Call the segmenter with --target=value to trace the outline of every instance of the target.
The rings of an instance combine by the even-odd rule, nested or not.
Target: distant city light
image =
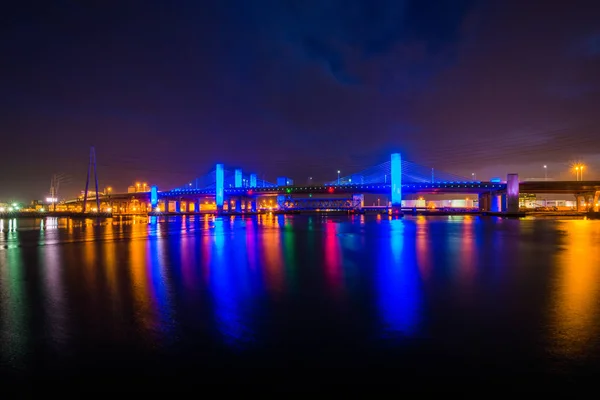
[[[46,202],[50,203],[54,203],[58,201],[57,198],[51,197],[47,197],[46,200]]]
[[[4,212],[7,210],[3,207],[0,207],[0,212]]]

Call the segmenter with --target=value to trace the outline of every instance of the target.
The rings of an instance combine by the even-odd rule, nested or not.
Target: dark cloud
[[[385,161],[389,151],[400,150],[413,161],[465,175],[475,169],[496,176],[511,168],[526,176],[536,174],[538,163],[556,163],[553,170],[565,169],[570,159],[580,158],[589,163],[592,174],[600,151],[598,109],[600,102],[600,12],[596,1],[549,2],[535,1],[343,1],[217,0],[198,2],[135,2],[111,5],[70,2],[6,9],[2,16],[0,76],[0,131],[5,156],[0,159],[0,200],[12,194],[41,198],[52,172],[66,172],[74,176],[70,191],[78,190],[85,173],[88,145],[96,144],[101,168],[101,181],[123,187],[138,177],[164,186],[174,186],[208,170],[217,160],[257,171],[272,179],[279,174],[327,180],[339,169],[349,171]]]

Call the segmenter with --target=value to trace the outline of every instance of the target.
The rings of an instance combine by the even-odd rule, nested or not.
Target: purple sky
[[[46,197],[52,173],[65,173],[71,178],[62,187],[65,197],[83,190],[90,144],[96,145],[101,185],[123,190],[136,179],[156,184],[162,189],[178,186],[209,171],[217,161],[264,175],[269,181],[282,174],[304,183],[309,175],[316,181],[335,179],[337,168],[348,174],[388,160],[390,151],[400,151],[411,161],[468,177],[474,171],[480,180],[516,171],[523,177],[543,177],[543,164],[552,178],[569,178],[569,164],[577,159],[587,163],[586,178],[600,178],[600,4],[596,1],[431,1],[371,0],[358,1],[310,0],[208,0],[167,2],[127,2],[128,6],[107,5],[102,2],[52,2],[54,6],[4,8],[0,20],[0,140],[0,201]]]

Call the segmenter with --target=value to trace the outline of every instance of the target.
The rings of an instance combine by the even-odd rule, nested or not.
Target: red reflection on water
[[[325,272],[328,285],[332,288],[335,294],[339,294],[343,286],[343,276],[341,248],[338,235],[338,224],[328,220],[324,225],[325,239],[324,253],[325,257]]]
[[[203,233],[201,241],[201,261],[202,277],[205,283],[208,284],[210,279],[211,253],[212,247],[214,240],[213,235],[212,237],[211,229],[214,229],[214,217],[206,217],[204,221],[203,228]]]
[[[251,270],[255,270],[257,265],[257,250],[256,252],[257,241],[255,221],[254,218],[249,218],[245,220],[245,229],[246,251],[247,255],[248,265]]]
[[[461,237],[459,272],[461,281],[464,283],[471,283],[476,271],[477,260],[476,245],[474,231],[475,226],[473,218],[470,216],[464,216],[461,224],[462,228]]]

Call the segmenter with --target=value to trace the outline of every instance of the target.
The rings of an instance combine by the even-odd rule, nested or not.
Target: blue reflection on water
[[[399,335],[404,336],[410,336],[416,334],[418,330],[419,309],[421,305],[421,297],[420,278],[414,251],[415,237],[413,222],[407,222],[401,219],[389,220],[389,238],[385,237],[381,240],[377,270],[377,282],[379,299],[378,304],[383,321],[384,327],[382,335],[386,337]]]
[[[217,321],[219,331],[223,334],[225,342],[234,347],[241,345],[241,342],[247,342],[252,340],[252,332],[245,322],[250,319],[245,308],[251,306],[251,300],[247,284],[249,284],[247,254],[245,233],[241,226],[233,227],[238,229],[237,235],[230,228],[226,228],[223,217],[217,217],[214,222],[212,255],[210,265],[210,288],[213,296],[214,306],[214,311]],[[227,248],[228,244],[232,248]]]

